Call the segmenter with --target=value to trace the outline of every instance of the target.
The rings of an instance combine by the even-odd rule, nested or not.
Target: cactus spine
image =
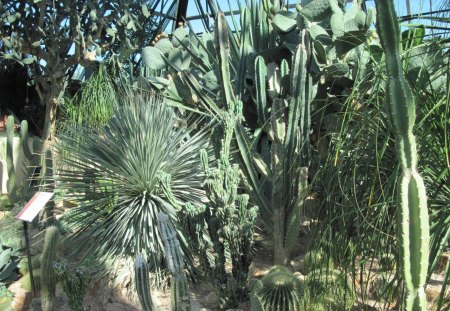
[[[165,253],[168,269],[172,275],[171,284],[171,307],[172,311],[190,311],[190,298],[188,282],[184,273],[184,260],[179,241],[177,237],[177,232],[172,224],[169,220],[169,216],[166,214],[161,212],[158,216],[158,226],[164,246]]]
[[[263,277],[261,281],[256,281],[260,284],[255,284],[253,288],[252,298],[252,307],[258,310],[271,311],[297,311],[301,309],[301,299],[303,295],[304,286],[302,282],[284,267],[276,266],[271,269],[267,275]]]
[[[155,310],[152,300],[150,291],[149,280],[149,272],[148,265],[145,259],[141,255],[137,255],[135,261],[135,278],[136,288],[140,302],[144,311],[151,311]]]
[[[54,296],[55,298],[56,284],[56,275],[54,270],[53,265],[56,259],[58,242],[59,238],[59,234],[58,230],[56,226],[49,226],[46,230],[44,245],[41,262],[41,293],[42,311],[50,311],[54,310],[53,301]]]
[[[428,249],[429,239],[429,227],[426,192],[423,180],[417,169],[417,150],[415,137],[412,132],[415,122],[415,100],[410,87],[403,74],[399,48],[400,40],[400,31],[393,1],[385,1],[376,1],[377,17],[377,28],[385,54],[386,67],[388,75],[387,92],[387,103],[396,133],[397,139],[397,151],[400,162],[402,173],[398,183],[398,190],[399,240],[403,279],[406,287],[406,295],[404,303],[405,310],[426,310],[426,298],[424,289],[427,273],[429,253]]]

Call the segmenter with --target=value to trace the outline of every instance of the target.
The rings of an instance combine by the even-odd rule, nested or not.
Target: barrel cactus
[[[301,301],[303,296],[304,288],[304,283],[291,273],[286,267],[276,266],[269,271],[270,272],[253,286],[252,299],[252,304],[259,309],[266,311],[294,311],[301,310]]]

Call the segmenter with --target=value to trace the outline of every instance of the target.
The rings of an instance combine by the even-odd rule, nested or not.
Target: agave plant
[[[105,126],[97,130],[84,128],[79,128],[60,137],[56,149],[61,158],[61,167],[56,177],[60,187],[67,192],[68,199],[79,204],[63,218],[69,228],[76,229],[72,235],[76,245],[75,252],[83,248],[104,255],[113,255],[124,254],[133,256],[139,253],[153,258],[157,263],[164,253],[163,244],[157,224],[157,216],[159,212],[165,212],[175,227],[183,249],[188,244],[177,226],[177,213],[186,202],[199,203],[204,200],[205,194],[202,188],[203,174],[198,158],[199,149],[207,147],[206,131],[194,132],[179,121],[175,113],[162,98],[145,96],[141,94],[127,94],[113,116]],[[83,142],[79,144],[81,137]]]

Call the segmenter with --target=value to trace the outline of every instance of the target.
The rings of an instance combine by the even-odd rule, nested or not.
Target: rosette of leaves
[[[61,189],[67,190],[67,198],[79,204],[63,218],[69,228],[76,228],[71,236],[74,241],[74,253],[83,249],[102,255],[127,255],[146,254],[158,266],[164,253],[162,240],[157,224],[157,216],[159,212],[165,212],[176,229],[181,246],[185,253],[187,241],[177,224],[177,213],[185,202],[201,202],[206,197],[202,185],[204,173],[198,160],[198,150],[207,147],[206,131],[194,131],[180,122],[174,112],[162,98],[145,96],[141,94],[126,94],[115,113],[105,126],[99,129],[78,128],[69,134],[60,136],[57,148],[57,153],[65,156],[60,159],[62,167],[58,172],[57,180]],[[83,144],[77,144],[81,135],[83,139]],[[189,251],[186,257],[191,258]]]

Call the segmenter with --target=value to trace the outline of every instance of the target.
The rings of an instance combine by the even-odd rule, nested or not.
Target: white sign
[[[49,192],[37,192],[32,198],[25,206],[22,210],[16,217],[18,219],[23,221],[32,222],[34,218],[38,215],[40,211],[50,199],[53,195],[53,193]]]

